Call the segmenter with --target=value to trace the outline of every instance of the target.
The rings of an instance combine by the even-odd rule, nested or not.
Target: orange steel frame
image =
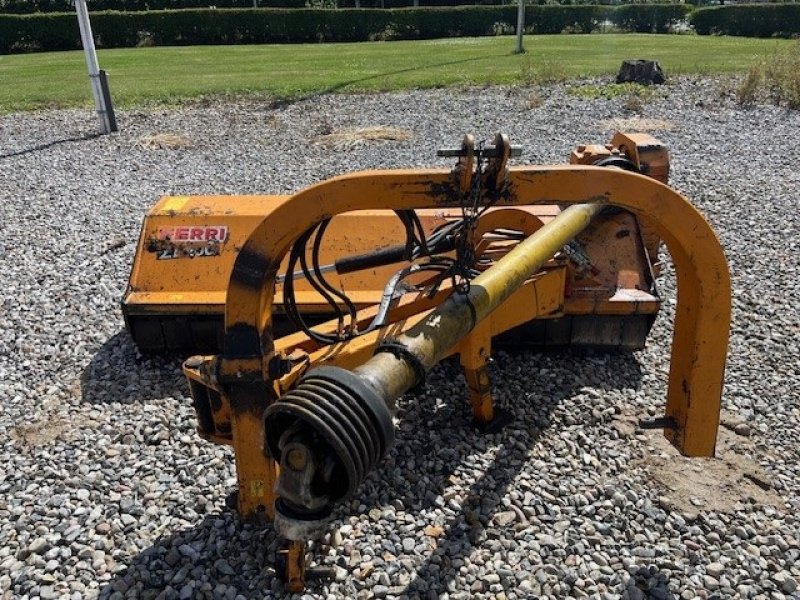
[[[289,247],[310,225],[335,215],[356,210],[444,208],[458,206],[458,183],[448,169],[362,171],[330,179],[297,193],[281,204],[257,226],[239,253],[228,288],[225,315],[225,353],[215,357],[194,357],[185,363],[186,376],[214,390],[226,401],[213,403],[216,421],[231,423],[231,433],[211,439],[233,445],[239,486],[238,507],[243,516],[273,517],[273,488],[277,473],[275,463],[262,453],[264,410],[310,366],[323,363],[352,368],[368,360],[380,339],[397,334],[422,318],[442,297],[404,300],[393,314],[395,322],[376,332],[319,349],[301,333],[274,341],[271,328],[275,276]],[[666,244],[676,268],[678,291],[665,415],[676,427],[665,429],[665,435],[684,456],[714,456],[730,321],[730,280],[724,253],[711,227],[686,198],[657,180],[628,171],[590,166],[512,166],[497,206],[506,207],[541,204],[564,205],[593,202],[621,207],[640,217]],[[473,410],[478,421],[491,421],[493,410],[485,364],[491,350],[491,337],[541,315],[557,314],[563,305],[564,267],[554,262],[518,290],[488,321],[479,324],[451,354],[459,353],[466,372]],[[289,360],[289,372],[276,375],[274,369],[275,359]],[[369,319],[371,308],[359,312],[359,319]]]
[[[176,196],[163,198],[147,216],[138,245],[128,290],[123,301],[123,311],[126,316],[185,314],[190,315],[220,315],[224,309],[227,288],[236,255],[257,225],[279,205],[291,196]],[[320,263],[333,263],[337,258],[404,242],[405,232],[393,210],[370,210],[342,215],[331,221],[325,236],[326,243],[320,250]],[[153,248],[162,242],[157,237],[160,230],[176,226],[176,222],[186,229],[224,223],[230,231],[230,238],[217,249],[218,254],[176,261],[157,259]],[[544,222],[556,216],[561,210],[556,206],[489,209],[480,219],[476,238],[497,228],[532,232]],[[387,265],[337,275],[337,282],[348,294],[358,308],[379,303],[386,282],[397,270],[397,265]],[[627,302],[572,294],[565,299],[564,315],[657,312],[658,304],[656,297],[638,298],[634,308]],[[302,314],[324,313],[331,310],[326,300],[303,279],[294,281],[295,295]],[[461,216],[460,208],[416,211],[426,233]],[[283,301],[283,285],[278,283],[272,305],[281,311]],[[640,267],[648,271],[648,260],[637,260]],[[288,260],[284,259],[280,271],[284,273]],[[481,254],[483,248],[479,245],[475,252]],[[636,285],[623,285],[617,287],[632,288]]]

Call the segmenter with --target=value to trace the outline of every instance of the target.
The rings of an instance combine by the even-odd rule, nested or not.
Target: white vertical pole
[[[523,45],[523,35],[525,18],[524,14],[525,10],[525,0],[518,0],[517,28],[516,31],[516,43],[515,54],[521,54],[525,52]]]
[[[98,119],[102,133],[109,134],[113,129],[110,114],[110,107],[106,106],[105,97],[103,93],[100,75],[100,71],[87,8],[86,0],[75,0],[75,4],[84,52]]]

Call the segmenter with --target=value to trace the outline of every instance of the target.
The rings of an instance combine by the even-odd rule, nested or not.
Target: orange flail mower
[[[616,134],[609,145],[579,146],[565,166],[508,166],[515,151],[506,136],[498,135],[490,146],[466,136],[460,148],[439,152],[456,160],[453,169],[365,171],[336,177],[287,196],[191,196],[162,198],[145,219],[123,307],[126,324],[141,350],[195,354],[184,363],[198,420],[198,433],[208,440],[233,446],[238,480],[238,509],[244,516],[269,518],[287,542],[277,559],[289,590],[302,590],[305,578],[305,542],[322,536],[334,506],[354,494],[367,474],[378,465],[395,440],[392,413],[397,397],[424,383],[426,373],[445,356],[459,355],[475,420],[482,429],[499,429],[507,417],[494,406],[486,366],[494,346],[586,346],[611,349],[641,349],[661,303],[655,286],[659,246],[664,241],[677,269],[678,293],[666,413],[653,423],[686,456],[714,455],[730,317],[730,282],[724,254],[711,228],[689,201],[668,186],[669,160],[664,144],[646,134]]]

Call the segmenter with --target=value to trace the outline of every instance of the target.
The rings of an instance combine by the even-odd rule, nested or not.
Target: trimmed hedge
[[[640,33],[668,33],[673,26],[686,19],[693,9],[691,5],[681,4],[631,4],[617,7],[612,14],[612,20],[617,27],[625,31],[630,31]]]
[[[478,5],[507,5],[513,3],[509,0],[418,0],[418,4],[417,8],[430,7],[448,7]],[[386,9],[395,8],[405,8],[414,7],[414,0],[359,0],[360,8],[382,8]],[[355,8],[356,0],[336,0],[337,8]]]
[[[165,11],[116,12],[110,11],[91,13],[96,45],[101,48],[130,47],[142,45],[183,45],[338,42],[403,39],[425,39],[466,36],[485,36],[514,31],[517,7],[509,6],[465,6],[452,8],[350,9],[192,9]],[[665,5],[639,5],[614,8],[600,5],[546,6],[535,5],[526,7],[526,30],[533,34],[590,33],[608,18],[622,27],[638,30],[665,31],[670,23],[686,13],[684,7]],[[81,45],[75,13],[39,13],[27,15],[0,15],[0,53],[80,49]]]
[[[92,12],[111,10],[127,11],[168,10],[195,8],[253,8],[253,0],[89,0],[89,7]],[[72,8],[72,0],[0,0],[0,14],[28,14],[42,12],[70,12]],[[336,8],[355,8],[356,0],[258,0],[258,8],[333,8],[332,4],[336,3]],[[467,5],[503,5],[516,4],[516,0],[417,0],[419,7],[449,7]],[[414,6],[414,0],[358,0],[360,8],[397,8]],[[615,5],[617,0],[558,0],[558,5],[582,5],[586,4],[605,5]],[[530,5],[552,5],[554,0],[527,0]],[[646,4],[675,4],[676,0],[648,0]],[[692,0],[701,3],[708,0]],[[789,2],[795,0],[779,0]]]
[[[750,5],[731,5],[696,9],[691,15],[691,22],[699,35],[723,35],[757,37],[794,37],[800,35],[800,4],[754,4]]]
[[[89,0],[88,6],[91,13],[110,10],[125,11],[170,10],[196,8],[253,8],[253,0]],[[72,0],[0,0],[0,14],[22,14],[64,12],[69,12],[73,10]],[[258,0],[258,7],[263,8],[306,8],[306,0]]]
[[[166,10],[197,8],[253,8],[253,0],[89,0],[88,5],[92,13],[109,10],[128,11]],[[71,11],[73,7],[72,0],[0,0],[0,14],[23,14],[59,12]],[[512,4],[513,0],[418,0],[419,7],[449,7],[465,5],[497,5]],[[326,0],[258,0],[258,8],[298,8],[315,7]],[[413,7],[415,0],[359,0],[360,8],[390,8]],[[337,8],[354,8],[357,0],[337,0]]]
[[[425,15],[420,14],[421,9],[374,10],[262,9],[193,10],[133,12],[101,12],[92,14],[92,26],[98,48],[131,47],[139,45],[184,45],[328,42],[345,42],[384,38],[399,39],[428,38],[461,35],[488,35],[493,22],[504,17],[504,10],[498,7],[486,8],[477,7],[466,9],[424,9]],[[75,14],[69,13],[50,13],[22,16],[0,15],[0,53],[80,49],[81,45]],[[510,19],[514,8],[505,9]]]
[[[590,33],[598,28],[609,16],[609,7],[597,5],[534,5],[525,7],[525,27],[526,33],[539,34],[554,34],[566,32],[571,33]],[[516,25],[516,7],[512,7],[512,11],[514,15],[508,23]]]

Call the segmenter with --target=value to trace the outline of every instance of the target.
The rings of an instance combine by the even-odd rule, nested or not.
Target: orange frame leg
[[[491,391],[491,384],[486,366],[491,353],[491,317],[480,322],[462,342],[459,347],[460,357],[460,362],[463,368],[475,421],[480,424],[487,424],[494,419],[494,409]]]

